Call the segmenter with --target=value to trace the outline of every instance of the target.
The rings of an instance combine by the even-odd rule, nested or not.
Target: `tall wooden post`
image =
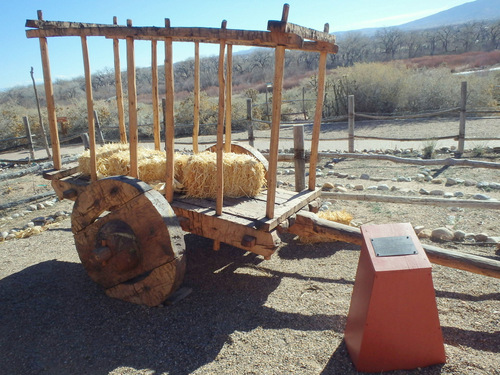
[[[165,196],[168,202],[172,202],[174,193],[173,189],[174,171],[174,139],[175,135],[174,122],[174,85],[173,62],[173,53],[172,38],[165,38],[165,73],[166,97],[165,120],[166,126],[165,135],[166,161],[167,170],[166,173],[166,179]],[[165,27],[170,29],[170,20],[165,18]]]
[[[47,155],[47,156],[50,160],[52,157],[49,146],[46,132],[41,112],[39,99],[38,94],[38,92],[34,76],[34,70],[32,66],[31,68],[30,75],[31,75],[35,97],[37,108],[39,120],[39,122],[42,133],[43,140]]]
[[[194,72],[194,96],[193,101],[194,101],[193,124],[193,153],[199,153],[198,142],[199,129],[200,99],[200,65],[199,46],[199,42],[195,42],[195,49]]]
[[[270,152],[269,157],[268,184],[266,208],[266,216],[271,219],[274,218],[274,211],[277,183],[277,169],[279,142],[279,134],[281,118],[281,111],[282,89],[284,69],[285,51],[285,46],[277,45],[275,52],[275,71],[273,89],[272,114],[271,129]]]
[[[26,137],[28,141],[28,146],[31,160],[35,160],[35,155],[34,151],[32,135],[30,126],[28,118],[29,117],[23,116],[23,121],[25,128],[26,133]]]
[[[255,140],[254,136],[254,132],[252,110],[252,100],[251,98],[247,98],[247,110],[248,134],[248,138],[250,146],[254,147],[254,140]]]
[[[116,96],[117,108],[119,125],[120,137],[120,143],[127,143],[127,136],[126,132],[125,119],[123,98],[123,94],[121,74],[120,60],[119,51],[119,40],[116,38],[113,39],[114,63],[115,82]],[[113,19],[113,24],[117,26],[117,18],[116,15]]]
[[[219,91],[218,118],[217,131],[217,143],[216,147],[217,155],[216,161],[217,173],[216,214],[218,215],[222,215],[224,182],[223,177],[223,157],[224,127],[225,105],[225,93],[226,89],[224,73],[224,57],[226,44],[225,40],[221,40],[220,43],[218,69]],[[226,21],[224,20],[221,27],[222,29],[226,29]]]
[[[135,60],[134,41],[133,37],[126,37],[127,53],[127,69],[128,91],[129,117],[129,134],[130,156],[130,168],[129,175],[136,178],[139,178],[138,163],[138,129],[137,106],[136,76],[135,65]],[[132,21],[127,19],[127,26],[132,28]]]
[[[465,140],[466,118],[466,113],[467,91],[467,81],[463,81],[461,84],[461,90],[460,113],[459,127],[458,148],[458,153],[460,157],[464,152]]]
[[[318,89],[315,112],[311,145],[310,167],[309,172],[309,190],[315,190],[316,186],[316,169],[318,161],[318,157],[319,139],[321,127],[322,113],[323,108],[326,74],[326,70],[327,52],[321,52],[320,55],[318,73]],[[327,30],[327,25],[325,25],[325,30]]]
[[[228,43],[227,48],[227,54],[226,77],[226,101],[225,136],[225,145],[224,152],[231,152],[231,144],[232,122],[232,45]]]
[[[88,127],[89,138],[90,154],[90,173],[92,181],[97,181],[96,150],[95,125],[94,117],[92,85],[91,80],[90,65],[88,51],[87,41],[85,36],[82,36],[81,39],[82,45],[82,49],[84,64],[85,79],[86,89],[87,111]]]
[[[294,143],[294,152],[295,174],[295,191],[299,192],[305,189],[305,161],[304,138],[304,125],[297,125],[293,127]]]
[[[159,100],[158,77],[157,51],[157,40],[155,39],[151,41],[152,59],[152,95],[153,117],[153,129],[155,150],[160,150],[160,121]]]
[[[54,168],[58,171],[62,166],[60,148],[58,131],[53,88],[51,76],[50,65],[47,41],[46,37],[40,37],[39,39],[41,54],[46,99],[48,116],[49,128],[50,129]],[[43,20],[42,10],[38,10],[38,19]]]
[[[96,110],[93,111],[96,131],[98,141],[101,146],[102,146],[105,144],[105,140],[102,132],[102,128],[101,128],[99,119],[98,114]]]
[[[351,153],[355,152],[354,151],[354,137],[355,115],[355,108],[354,95],[349,95],[348,98],[348,151]]]

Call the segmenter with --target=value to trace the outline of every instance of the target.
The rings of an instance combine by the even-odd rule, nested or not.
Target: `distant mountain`
[[[488,20],[496,20],[500,19],[500,0],[476,0],[449,9],[414,21],[392,27],[407,31],[428,29],[451,25],[463,24],[471,21]],[[370,36],[374,35],[379,28],[364,28],[366,29],[353,30]],[[352,32],[350,31],[334,32],[339,38],[344,34]]]
[[[398,26],[401,30],[415,30],[433,28],[451,25],[462,24],[473,21],[494,20],[500,19],[500,0],[478,0],[463,4],[441,12]]]

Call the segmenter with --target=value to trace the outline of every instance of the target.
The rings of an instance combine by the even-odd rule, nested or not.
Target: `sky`
[[[112,24],[113,16],[117,16],[119,25],[125,25],[127,19],[132,19],[133,26],[164,26],[164,19],[169,17],[172,27],[220,27],[222,20],[227,20],[227,29],[267,30],[267,20],[280,20],[285,0],[147,0],[87,0],[83,1],[69,0],[0,0],[0,90],[31,84],[30,70],[32,66],[37,83],[43,83],[39,44],[37,39],[27,39],[25,32],[25,19],[37,19],[37,10],[42,10],[44,19],[52,21],[67,21]],[[289,0],[290,8],[288,21],[306,27],[322,30],[325,23],[330,23],[330,32],[354,30],[365,28],[394,26],[415,20],[471,1],[465,0]],[[48,37],[49,56],[53,81],[83,76],[83,63],[80,37]],[[113,67],[112,41],[101,37],[88,37],[91,72],[99,72]],[[151,62],[150,42],[136,41],[135,54],[137,67],[149,67]],[[174,63],[194,57],[193,43],[174,43],[173,52]],[[204,44],[200,46],[201,57],[218,54],[217,46]],[[126,58],[125,41],[120,42],[121,69],[126,70]],[[163,64],[162,47],[158,47],[158,64]],[[246,48],[234,46],[233,52]]]

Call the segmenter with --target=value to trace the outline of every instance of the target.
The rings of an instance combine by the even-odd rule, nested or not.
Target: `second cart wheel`
[[[177,218],[169,204],[160,193],[154,190],[147,184],[137,179],[125,176],[119,176],[99,180],[89,185],[85,191],[78,196],[74,206],[71,218],[76,247],[80,258],[90,278],[104,287],[109,296],[140,304],[151,306],[158,305],[177,289],[182,281],[185,271],[184,253],[185,249],[184,235]]]

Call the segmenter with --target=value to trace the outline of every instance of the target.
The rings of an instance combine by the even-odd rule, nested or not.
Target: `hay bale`
[[[265,170],[263,165],[252,156],[244,154],[228,153],[224,153],[223,162],[224,196],[231,197],[240,197],[244,196],[251,197],[258,195],[265,184]],[[217,190],[216,177],[216,153],[210,152],[203,152],[191,156],[187,161],[184,171],[182,182],[185,188],[187,196],[199,198],[215,198]]]
[[[192,155],[175,154],[174,167],[175,190],[179,191],[183,188],[187,196],[201,198],[216,198],[216,153],[210,152],[204,152]],[[228,197],[254,196],[259,194],[265,183],[265,167],[253,157],[245,154],[225,153],[223,161],[224,165],[224,195]],[[119,175],[128,175],[130,168],[130,157],[128,145],[122,144],[109,144],[96,149],[96,165],[98,178]],[[161,151],[153,150],[138,146],[138,162],[139,178],[145,182],[157,186],[161,190],[161,182],[165,182],[166,170],[166,154]],[[85,151],[79,159],[79,171],[85,175],[90,175],[90,151]]]
[[[353,218],[353,215],[345,211],[346,210],[338,211],[327,210],[325,211],[320,211],[316,214],[319,218],[340,223],[346,225],[350,225]],[[311,236],[304,237],[306,236],[299,237],[299,241],[302,243],[309,244],[327,242],[334,242],[336,241],[326,236],[319,234]]]

